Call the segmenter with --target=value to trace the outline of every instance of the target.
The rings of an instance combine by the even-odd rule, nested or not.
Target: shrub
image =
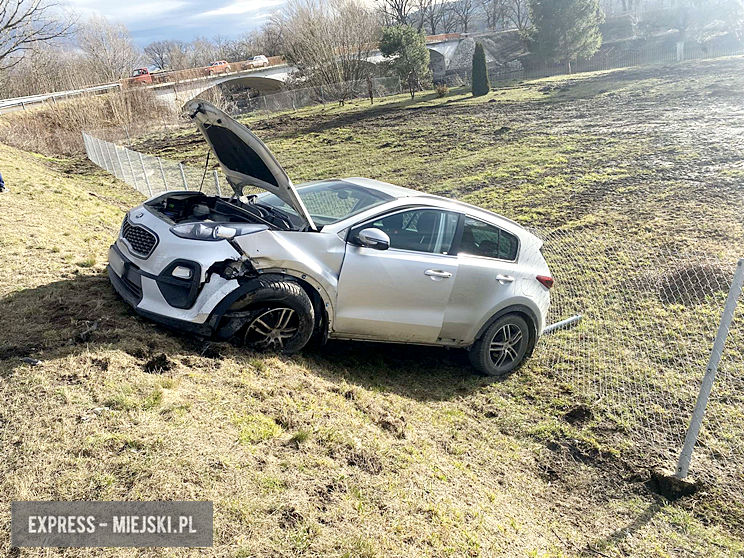
[[[472,92],[473,96],[479,96],[486,95],[490,90],[490,85],[489,81],[485,55],[482,43],[478,42],[476,45],[473,57],[472,72]]]
[[[449,92],[449,88],[445,82],[440,82],[436,84],[436,92],[438,97],[441,98],[445,97],[448,93]]]

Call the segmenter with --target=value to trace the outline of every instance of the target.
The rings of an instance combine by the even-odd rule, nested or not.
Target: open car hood
[[[258,187],[275,195],[290,206],[305,222],[309,229],[316,230],[315,224],[287,174],[264,143],[247,128],[209,102],[195,98],[184,105],[184,110],[196,123],[216,157],[229,182],[238,196],[243,195],[243,188],[247,185]]]

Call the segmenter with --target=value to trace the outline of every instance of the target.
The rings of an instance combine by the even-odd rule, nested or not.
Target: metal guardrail
[[[90,93],[107,92],[111,90],[121,88],[121,82],[94,86],[80,89],[21,97],[0,100],[0,112],[8,109],[20,107],[25,109],[26,105],[30,105],[39,104],[48,101],[57,102],[55,100]]]

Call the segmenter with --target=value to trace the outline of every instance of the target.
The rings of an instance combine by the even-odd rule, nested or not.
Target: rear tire
[[[469,353],[469,359],[474,368],[484,375],[496,377],[503,376],[517,369],[524,361],[532,342],[530,329],[525,319],[516,314],[508,314],[496,320],[473,345]]]
[[[315,316],[311,300],[299,283],[290,278],[279,275],[267,275],[259,278],[260,286],[245,299],[241,309],[250,312],[248,320],[240,334],[244,345],[258,351],[272,351],[284,354],[292,354],[298,352],[307,344],[314,330]]]

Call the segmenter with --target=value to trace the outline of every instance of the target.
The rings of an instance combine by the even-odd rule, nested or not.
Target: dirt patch
[[[7,360],[14,358],[28,357],[34,351],[38,350],[38,347],[28,346],[10,346],[0,349],[0,361]]]
[[[564,419],[572,425],[582,425],[589,421],[593,418],[593,412],[587,405],[578,405],[564,414]]]
[[[92,364],[102,371],[108,371],[110,364],[110,358],[93,358],[91,361]]]
[[[291,507],[282,508],[279,513],[279,526],[284,529],[294,528],[303,521],[303,515],[293,506],[289,506]]]
[[[674,501],[686,496],[694,494],[700,487],[699,483],[689,479],[680,479],[666,472],[652,471],[649,486],[654,492],[663,496],[669,500]]]
[[[681,304],[688,306],[703,303],[709,297],[715,294],[728,291],[732,278],[732,274],[719,266],[711,264],[700,264],[696,265],[690,265],[673,270],[665,274],[660,280],[658,290],[660,299],[665,303]]]
[[[174,366],[173,362],[163,353],[160,353],[152,358],[142,367],[144,372],[151,374],[162,374],[171,370]]]

